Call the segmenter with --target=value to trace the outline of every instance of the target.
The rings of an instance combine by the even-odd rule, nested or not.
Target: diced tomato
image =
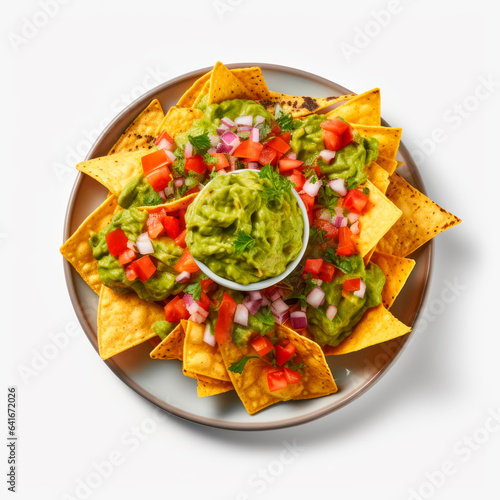
[[[136,253],[131,249],[127,249],[119,255],[118,260],[120,265],[124,266],[124,265],[128,264],[133,261],[136,257]]]
[[[185,248],[182,255],[177,262],[172,268],[180,274],[184,271],[191,273],[198,272],[199,268],[191,254],[189,249]]]
[[[291,132],[289,131],[282,133],[281,138],[288,144],[290,144],[291,138]]]
[[[133,266],[140,280],[144,282],[148,280],[156,271],[156,267],[149,255],[146,255],[133,262],[130,266]]]
[[[265,165],[270,164],[273,166],[276,166],[278,159],[280,155],[275,149],[271,148],[266,145],[263,149],[259,157],[258,161],[261,165]]]
[[[162,219],[162,223],[165,231],[169,237],[175,240],[180,233],[181,229],[179,220],[175,217],[166,215]]]
[[[368,202],[368,196],[363,193],[358,189],[351,189],[348,193],[343,202],[344,206],[351,212],[357,213],[359,214],[363,211],[366,206]]]
[[[307,259],[305,265],[304,271],[306,274],[309,273],[315,275],[320,273],[321,267],[323,263],[323,259]]]
[[[322,134],[325,145],[328,150],[335,151],[342,148],[342,136],[336,134],[328,130],[323,129]]]
[[[267,142],[266,145],[276,150],[282,154],[284,154],[288,152],[291,148],[289,144],[280,137],[274,137]]]
[[[164,227],[160,219],[160,216],[154,214],[148,216],[146,223],[147,223],[147,229],[148,235],[150,239],[155,239],[164,231]]]
[[[207,292],[209,288],[214,282],[212,279],[207,279],[203,280],[204,279],[200,280],[201,284],[201,288],[203,292]]]
[[[164,139],[171,144],[175,143],[174,142],[174,141],[169,134],[165,131],[159,135],[155,142],[155,145],[158,146],[162,141]]]
[[[163,148],[141,157],[141,161],[144,173],[147,177],[149,173],[150,173],[159,168],[164,166],[168,166],[172,164],[172,161]]]
[[[324,261],[321,267],[319,275],[319,279],[326,282],[330,283],[333,279],[335,274],[335,269],[336,269],[334,265],[328,262]]]
[[[186,235],[187,231],[185,228],[175,239],[175,244],[183,248],[186,248]]]
[[[275,345],[276,357],[276,363],[280,366],[284,365],[296,352],[296,346],[292,342],[288,342],[285,346],[280,344]]]
[[[294,184],[295,184],[295,190],[300,191],[304,185],[306,181],[306,179],[304,175],[298,170],[293,170],[292,174],[289,178],[290,181]]]
[[[184,169],[186,172],[191,170],[197,173],[202,174],[206,171],[207,167],[203,160],[203,158],[198,154],[197,154],[192,157],[188,158],[186,158]]]
[[[197,185],[195,186],[184,193],[184,196],[188,196],[188,195],[196,193],[200,191],[200,189],[199,185]]]
[[[211,301],[207,294],[201,291],[200,298],[197,302],[197,304],[205,310],[208,311]]]
[[[250,161],[258,161],[261,154],[264,148],[264,146],[258,142],[254,142],[249,139],[242,142],[236,149],[232,155],[238,158],[244,158]]]
[[[359,278],[355,278],[351,279],[348,279],[343,282],[343,290],[346,291],[356,291],[360,289],[360,283],[361,279]]]
[[[313,209],[315,198],[306,193],[299,193],[299,195],[303,202],[306,208],[306,210],[308,214],[309,220],[309,224],[312,225],[313,217]]]
[[[188,319],[190,316],[190,314],[186,307],[184,299],[177,295],[164,307],[165,313],[165,317],[167,321],[172,322],[178,322],[182,319]]]
[[[261,357],[263,357],[274,349],[274,346],[268,337],[259,335],[250,342],[252,346]]]
[[[230,295],[225,292],[219,309],[214,332],[215,338],[218,344],[222,344],[225,343],[231,339],[231,327],[236,309],[237,305]]]
[[[133,281],[138,278],[137,272],[136,271],[133,265],[130,265],[125,268],[125,272],[126,278],[128,281]]]
[[[148,173],[146,177],[148,181],[155,191],[159,191],[167,187],[172,177],[170,172],[167,166],[162,166]]]
[[[275,137],[280,136],[281,134],[281,127],[280,129],[279,125],[276,124],[271,127],[271,131],[269,135]]]
[[[344,147],[350,143],[353,139],[353,135],[352,130],[350,127],[343,133],[342,138],[342,147]]]
[[[296,371],[286,367],[283,368],[283,369],[285,376],[288,385],[298,383],[302,382],[301,381],[301,374]]]
[[[336,252],[338,256],[347,256],[351,255],[355,253],[355,248],[351,240],[351,233],[350,229],[346,226],[339,228],[339,245]]]
[[[288,383],[283,368],[278,370],[272,370],[268,371],[267,376],[268,386],[270,391],[273,392],[287,387]]]
[[[314,226],[316,226],[319,230],[323,231],[327,231],[325,237],[334,240],[338,239],[339,231],[339,229],[329,222],[325,220],[319,219],[318,219],[314,221]]]
[[[215,170],[217,171],[225,168],[229,166],[229,162],[226,157],[223,153],[214,153],[210,155],[213,156],[211,157],[217,158],[217,163],[215,166]]]
[[[303,165],[303,161],[298,160],[294,159],[284,158],[279,160],[279,170],[281,173],[296,169],[302,166]]]
[[[333,132],[337,135],[341,136],[349,127],[349,124],[345,122],[338,118],[324,121],[319,125],[324,129]]]
[[[117,257],[121,253],[128,249],[127,245],[128,239],[124,232],[120,227],[110,232],[105,235],[106,240],[109,252],[113,257]]]

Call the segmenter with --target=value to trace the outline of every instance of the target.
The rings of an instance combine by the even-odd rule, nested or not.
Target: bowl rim
[[[295,189],[292,186],[291,190],[299,206],[304,224],[302,236],[302,246],[300,252],[294,260],[288,263],[284,271],[280,274],[274,277],[267,278],[263,280],[245,285],[222,277],[215,273],[204,263],[193,257],[198,266],[206,276],[220,285],[234,290],[246,292],[255,291],[259,291],[274,285],[288,276],[299,264],[305,253],[309,239],[309,221],[306,208],[302,200]],[[241,169],[223,174],[228,175],[240,174],[244,172],[254,172],[258,175],[258,170],[254,169]],[[214,178],[202,188],[197,197],[199,200],[201,195],[212,183],[217,178]]]

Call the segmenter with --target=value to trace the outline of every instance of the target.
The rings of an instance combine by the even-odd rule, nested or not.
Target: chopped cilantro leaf
[[[326,242],[325,237],[325,236],[327,232],[323,230],[319,230],[316,226],[311,226],[310,228],[309,239],[309,243],[316,246],[317,245],[321,245],[325,243]]]
[[[204,163],[207,165],[216,165],[218,162],[218,158],[210,155],[209,153],[206,153],[203,158]]]
[[[258,356],[245,356],[239,361],[232,363],[228,368],[229,371],[231,371],[235,373],[242,374],[245,366],[248,361],[253,358],[258,358]]]
[[[337,193],[331,189],[328,185],[322,185],[318,193],[318,203],[324,207],[328,209],[333,213],[337,205],[339,197]]]
[[[289,114],[285,113],[282,109],[278,109],[276,113],[275,114],[275,118],[278,125],[279,125],[282,132],[290,131],[294,131],[293,118],[291,114]]]
[[[295,364],[290,361],[285,364],[285,366],[288,368],[294,370],[298,372],[302,372],[306,365],[304,364],[306,363]]]
[[[333,264],[345,274],[349,274],[357,271],[364,268],[364,264],[362,258],[357,254],[351,256],[345,257],[339,257],[335,252],[334,248],[328,248],[325,253],[324,260]]]
[[[242,254],[246,250],[250,250],[254,247],[256,242],[252,236],[247,234],[240,230],[238,231],[236,239],[234,244],[235,248],[235,254]]]
[[[263,124],[259,124],[256,128],[260,129],[260,139],[262,140],[266,138],[271,132],[271,127],[265,122],[261,123]]]
[[[261,331],[261,335],[264,335],[274,330],[274,325],[275,321],[271,311],[270,307],[263,307],[255,314],[255,318],[256,318],[262,323],[268,327],[264,330],[266,331]]]
[[[207,133],[197,136],[192,137],[194,136],[189,135],[188,138],[189,141],[193,147],[195,151],[195,153],[197,153],[201,151],[209,149],[211,146],[210,140],[208,136],[208,131]]]
[[[200,300],[201,294],[201,280],[187,286],[184,290],[184,292],[190,294],[193,298],[195,300]]]
[[[264,185],[262,190],[260,192],[261,196],[264,200],[269,202],[282,199],[283,194],[290,191],[292,184],[289,179],[279,174],[278,170],[274,171],[272,167],[269,163],[268,165],[263,166],[259,173],[260,178],[269,180],[269,184]]]

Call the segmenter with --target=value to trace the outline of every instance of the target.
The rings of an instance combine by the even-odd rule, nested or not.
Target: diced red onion
[[[246,166],[247,169],[255,170],[259,170],[259,163],[257,162],[248,162]]]
[[[343,216],[343,207],[341,207],[337,206],[336,208],[335,206],[335,212],[337,216]]]
[[[176,276],[175,281],[178,283],[185,283],[189,281],[191,276],[190,272],[184,271],[178,275]]]
[[[272,312],[279,315],[280,314],[288,310],[289,310],[289,306],[280,298],[272,302],[271,306]]]
[[[307,327],[308,325],[306,313],[301,311],[291,312],[290,317],[293,329],[302,329]]]
[[[309,195],[313,197],[317,195],[322,184],[321,180],[318,179],[318,180],[312,184],[311,179],[307,179],[303,187],[303,190]]]
[[[325,299],[325,292],[319,287],[314,287],[308,294],[306,298],[306,302],[312,306],[312,307],[317,308],[323,304]]]
[[[217,151],[215,146],[212,147],[207,150],[207,153],[211,155],[216,153]]]
[[[219,143],[221,139],[218,135],[209,135],[209,139],[212,147],[216,147]]]
[[[334,220],[334,226],[337,228],[343,227],[347,226],[347,218],[340,216],[336,216]]]
[[[235,138],[230,144],[233,148],[237,148],[241,143],[241,139],[237,136]]]
[[[230,156],[230,163],[229,167],[226,167],[229,172],[235,171],[236,169],[236,157]]]
[[[328,185],[333,191],[337,192],[340,196],[344,196],[347,194],[347,190],[345,186],[345,180],[343,179],[332,179],[328,184]]]
[[[221,124],[222,124],[230,128],[234,127],[236,124],[236,123],[227,117],[223,117],[221,120]]]
[[[269,305],[270,303],[268,298],[264,295],[262,295],[262,302],[261,306],[264,307]]]
[[[188,312],[192,315],[199,311],[201,309],[202,309],[189,293],[185,293],[183,298],[187,308]]]
[[[151,241],[149,237],[147,232],[145,232],[140,235],[139,236],[136,243],[139,252],[143,255],[150,254],[154,253],[154,249]]]
[[[168,150],[165,150],[165,152],[169,159],[173,162],[177,161],[177,158],[173,152]]]
[[[353,224],[354,223],[359,220],[360,215],[356,213],[352,212],[350,212],[347,216],[349,222]]]
[[[137,253],[139,252],[137,247],[136,243],[130,240],[128,240],[127,245],[127,247]]]
[[[226,144],[222,142],[217,145],[216,152],[218,153],[231,154],[236,148],[232,146]]]
[[[243,301],[243,303],[248,310],[250,314],[255,315],[258,311],[260,308],[262,304],[262,299],[260,299],[252,300],[250,296],[247,296]]]
[[[161,191],[157,191],[160,197],[165,201],[166,201],[166,197],[164,191],[165,190],[159,190]]]
[[[353,294],[362,299],[364,298],[366,290],[366,284],[361,278],[360,283],[360,289],[356,291],[353,292]]]
[[[189,318],[190,321],[200,324],[204,323],[208,314],[209,313],[200,308],[200,310],[192,314]],[[205,312],[206,312],[206,316],[205,313]]]
[[[251,126],[246,126],[247,125],[243,126],[238,126],[237,133],[244,132],[251,132],[252,128]]]
[[[160,149],[165,149],[171,146],[171,143],[164,138],[163,138],[156,144],[159,150]]]
[[[235,124],[243,126],[250,126],[251,128],[253,121],[253,119],[251,115],[246,115],[238,117],[237,117],[234,122]]]
[[[228,145],[232,145],[232,144],[235,140],[239,140],[236,134],[232,132],[228,131],[221,136],[221,140],[226,144]]]
[[[301,310],[302,312],[306,312],[307,310],[307,306],[301,306]]]
[[[325,315],[326,313],[326,316],[331,322],[337,313],[337,307],[333,305],[329,305],[327,309]]]
[[[265,118],[259,115],[258,114],[255,118],[255,126],[260,125],[260,124],[265,122]]]
[[[215,336],[211,333],[211,329],[210,324],[207,324],[204,331],[203,341],[208,344],[214,347],[216,344]]]
[[[178,188],[183,186],[185,181],[185,178],[183,177],[179,177],[174,180],[174,186]]]
[[[324,281],[318,278],[314,278],[316,279],[312,279],[313,283],[314,283],[318,286],[320,287],[322,284],[323,282]]]
[[[169,186],[165,188],[164,191],[165,196],[168,197],[174,194],[174,188],[170,186]]]
[[[260,300],[262,299],[262,295],[260,291],[250,291],[249,294],[250,299],[253,300]]]
[[[356,222],[352,224],[350,228],[353,235],[356,235],[360,233],[359,222],[360,221],[356,221]]]
[[[275,117],[277,117],[280,113],[282,110],[281,106],[278,103],[275,108]]]
[[[294,152],[292,152],[288,154],[287,158],[290,159],[296,160],[297,158],[297,154]]]
[[[227,169],[221,169],[217,171],[218,176],[219,175],[223,175],[229,173],[225,170]]]
[[[288,310],[276,315],[274,312],[272,312],[273,316],[278,324],[283,324],[289,317],[289,310]]]
[[[329,163],[335,158],[336,152],[325,149],[318,154],[328,163]]]
[[[246,306],[242,304],[238,304],[236,308],[235,314],[234,317],[234,322],[243,326],[248,326],[248,317],[249,311]]]
[[[281,296],[280,292],[278,288],[276,288],[269,297],[270,300],[274,302],[274,301],[279,299]]]
[[[216,131],[219,136],[221,136],[230,129],[230,127],[222,123],[221,124],[219,128],[218,127]]]
[[[250,140],[254,142],[259,142],[260,138],[260,130],[257,128],[252,128],[250,132]]]
[[[194,156],[194,149],[190,142],[188,141],[185,148],[184,154],[185,158],[189,158]]]
[[[325,209],[321,209],[320,211],[319,209],[317,216],[316,214],[316,219],[330,221],[331,217],[331,214],[329,210]]]

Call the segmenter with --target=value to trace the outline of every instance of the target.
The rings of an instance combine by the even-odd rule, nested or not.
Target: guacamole
[[[117,203],[123,208],[129,208],[143,206],[153,206],[162,204],[164,201],[147,180],[143,174],[141,174],[130,181],[121,192]]]
[[[239,173],[217,176],[189,207],[186,216],[186,243],[194,258],[202,262],[218,275],[241,284],[248,284],[281,274],[289,263],[295,259],[301,250],[304,225],[301,211],[290,187],[278,200],[271,201],[263,196],[267,189],[272,188],[270,179],[260,177],[258,173],[249,170]]]
[[[98,260],[98,271],[102,283],[118,293],[126,293],[132,289],[139,297],[145,300],[160,301],[175,293],[179,293],[185,287],[174,281],[177,274],[172,268],[183,253],[183,249],[175,244],[170,238],[162,237],[152,241],[154,252],[149,256],[155,259],[156,272],[146,281],[139,280],[129,281],[126,276],[124,268],[115,257],[110,254],[107,246],[106,235],[118,228],[122,229],[130,241],[136,242],[139,235],[145,231],[147,212],[134,208],[119,211],[113,217],[110,223],[103,231],[93,234],[89,239],[94,258]]]

